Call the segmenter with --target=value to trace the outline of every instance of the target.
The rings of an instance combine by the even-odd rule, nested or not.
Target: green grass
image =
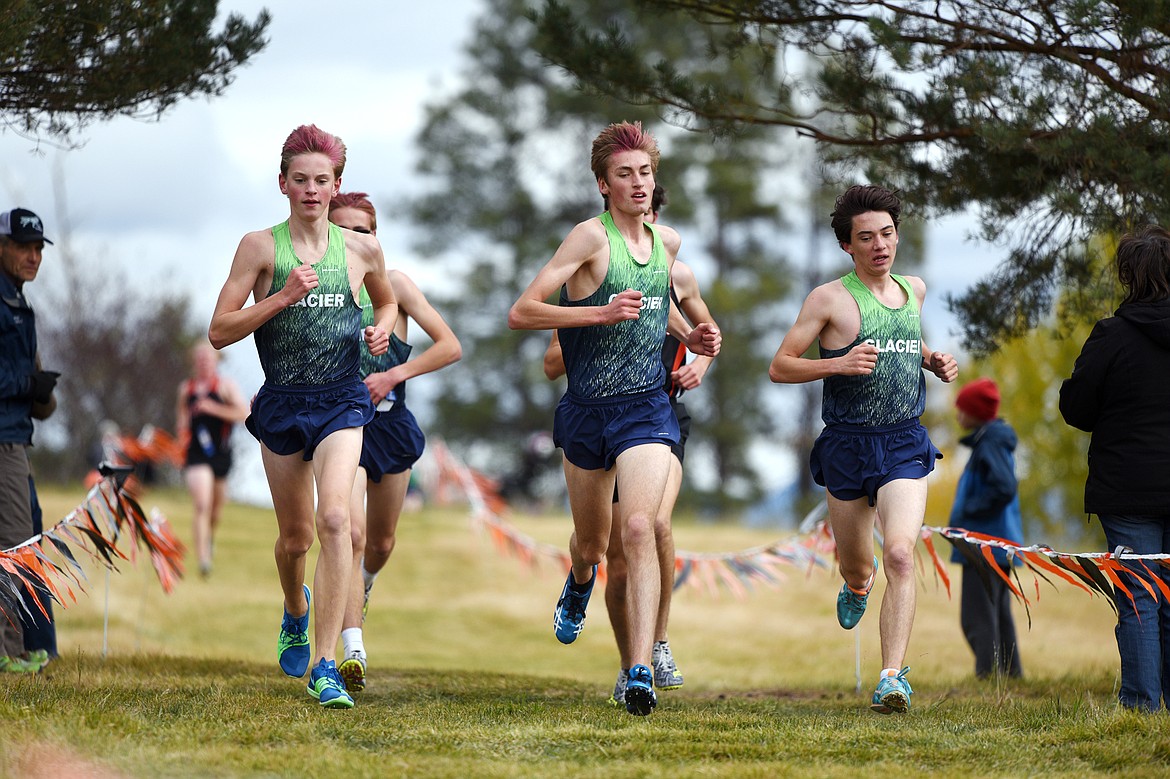
[[[1109,606],[1074,589],[1044,589],[1032,607],[1033,627],[1019,614],[1025,681],[977,683],[958,626],[958,605],[927,575],[920,589],[919,613],[908,657],[915,694],[909,715],[882,717],[865,707],[879,666],[875,613],[859,625],[863,690],[855,690],[855,635],[838,629],[832,616],[837,577],[827,571],[792,571],[780,588],[759,590],[743,600],[686,588],[676,594],[670,641],[687,681],[682,690],[660,693],[660,706],[650,718],[635,718],[605,703],[618,666],[599,591],[581,639],[567,648],[552,637],[551,610],[564,576],[555,563],[531,567],[498,552],[487,537],[472,531],[464,508],[438,508],[404,516],[397,552],[374,592],[366,633],[371,682],[352,711],[323,711],[304,693],[304,682],[281,675],[274,658],[281,602],[272,557],[275,523],[268,511],[232,505],[220,531],[212,579],[188,578],[169,596],[162,593],[144,557],[108,578],[97,568],[78,603],[58,613],[62,658],[34,679],[6,675],[0,699],[0,775],[30,778],[56,776],[477,776],[491,777],[796,776],[1165,776],[1170,769],[1166,717],[1126,713],[1115,706],[1116,654]],[[771,540],[774,535],[738,528],[679,522],[678,546],[698,551],[737,550]],[[189,538],[189,510],[182,492],[154,491],[142,503],[161,507],[183,538]],[[517,518],[519,527],[543,541],[563,545],[570,529],[567,517]],[[80,497],[77,492],[45,490],[46,516],[61,517]],[[103,638],[103,610],[108,601],[111,621]]]

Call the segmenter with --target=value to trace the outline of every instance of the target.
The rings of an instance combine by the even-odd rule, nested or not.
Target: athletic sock
[[[570,588],[574,593],[582,595],[589,590],[593,580],[591,576],[589,581],[585,583],[578,583],[572,575],[570,575]]]
[[[363,582],[363,586],[365,590],[369,590],[373,584],[378,575],[377,573],[371,573],[366,570],[363,562],[361,570]]]
[[[343,654],[348,657],[355,650],[359,652],[362,658],[366,656],[361,627],[344,629],[341,634],[341,638],[343,643]]]
[[[879,681],[887,677],[895,677],[899,674],[899,669],[893,668],[887,668],[883,669],[879,676]]]

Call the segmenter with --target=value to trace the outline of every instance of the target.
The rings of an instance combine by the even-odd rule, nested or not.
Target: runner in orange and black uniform
[[[205,578],[211,574],[214,536],[226,497],[226,479],[232,464],[230,437],[234,423],[243,421],[249,413],[248,407],[235,383],[217,373],[218,354],[208,342],[192,349],[194,375],[180,384],[176,412],[176,426],[179,437],[188,439],[184,475],[193,503],[193,536],[201,574]]]

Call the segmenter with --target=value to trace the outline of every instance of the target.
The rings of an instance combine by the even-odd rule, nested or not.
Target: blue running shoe
[[[582,631],[587,607],[596,578],[597,566],[593,565],[591,578],[583,594],[576,592],[572,586],[574,581],[571,569],[554,613],[554,628],[557,639],[566,645],[572,643]]]
[[[625,704],[628,712],[636,716],[648,716],[657,705],[656,695],[653,688],[653,673],[647,666],[639,664],[633,666],[629,671],[625,692]]]
[[[310,611],[308,609],[303,617],[294,618],[286,610],[283,615],[281,631],[278,638],[278,660],[281,668],[287,676],[298,678],[303,677],[307,670],[310,658],[310,645],[307,631]],[[311,604],[309,586],[303,585],[307,604]]]
[[[878,559],[875,555],[873,559],[873,570],[865,588],[866,592],[862,595],[855,593],[847,584],[843,584],[837,599],[837,617],[840,625],[847,630],[856,626],[866,611],[868,595],[875,581],[878,568]]]
[[[310,696],[318,700],[322,707],[351,709],[354,705],[354,700],[346,690],[344,683],[333,661],[329,661],[322,658],[310,674],[307,689]]]
[[[909,667],[904,667],[896,676],[886,676],[881,679],[873,695],[870,707],[873,711],[883,714],[898,713],[904,713],[908,711],[910,704],[910,697],[913,691],[905,675],[910,671]]]

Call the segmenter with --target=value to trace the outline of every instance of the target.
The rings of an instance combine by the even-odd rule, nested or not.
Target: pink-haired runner
[[[327,708],[351,708],[354,704],[335,666],[335,652],[341,628],[352,568],[348,504],[361,450],[363,426],[375,415],[370,396],[358,373],[362,340],[373,355],[386,352],[398,305],[386,274],[383,254],[376,237],[342,230],[328,221],[329,202],[338,193],[345,164],[345,147],[338,138],[310,124],[293,130],[283,146],[278,184],[291,206],[288,220],[272,228],[248,233],[241,241],[215,309],[208,336],[218,349],[254,334],[266,381],[255,398],[246,425],[259,441],[279,528],[274,555],[284,596],[284,614],[276,652],[283,672],[294,677],[304,676],[312,656],[319,658],[309,676],[308,693]],[[308,633],[310,590],[304,583],[306,555],[316,535],[321,547],[314,577],[314,639],[317,651],[311,654]],[[374,307],[374,324],[362,330],[359,291],[364,284]]]
[[[673,229],[645,224],[643,216],[650,206],[659,155],[656,141],[636,122],[609,125],[594,141],[591,165],[600,193],[610,199],[607,211],[576,226],[509,311],[511,329],[558,330],[569,386],[554,419],[554,441],[564,452],[564,468],[575,529],[568,543],[572,566],[554,613],[554,631],[559,641],[570,644],[581,631],[597,568],[608,547],[615,479],[622,483],[621,531],[629,572],[627,590],[631,665],[625,700],[627,712],[644,717],[656,707],[651,660],[661,580],[653,525],[666,489],[672,446],[678,442],[679,426],[665,394],[661,347],[668,331],[696,353],[715,356],[722,341],[717,327],[705,322],[692,329],[671,302],[667,285],[681,239]],[[559,290],[559,305],[545,302]]]

